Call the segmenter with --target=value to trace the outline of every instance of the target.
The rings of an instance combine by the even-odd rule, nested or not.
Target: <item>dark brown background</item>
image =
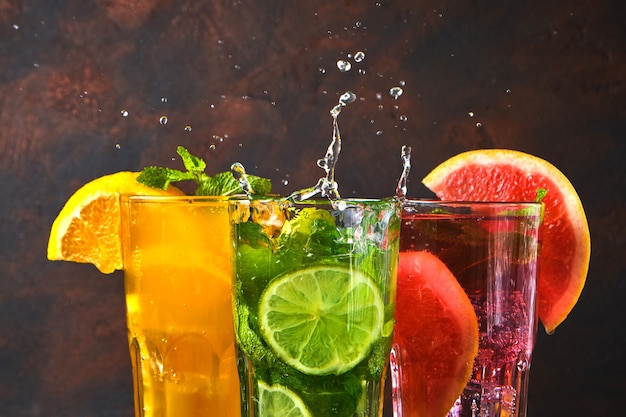
[[[86,181],[117,170],[136,170],[154,164],[181,167],[174,150],[180,144],[205,158],[214,174],[239,159],[250,172],[273,178],[276,191],[284,193],[313,184],[323,172],[314,163],[325,151],[331,136],[330,109],[346,89],[360,96],[339,117],[344,143],[337,174],[343,196],[381,196],[393,193],[400,170],[400,147],[405,143],[414,147],[410,195],[428,197],[419,180],[438,163],[460,151],[488,147],[512,148],[532,153],[551,161],[571,179],[584,202],[592,231],[593,255],[587,286],[571,317],[550,337],[540,328],[531,375],[529,416],[618,416],[625,390],[624,329],[626,204],[624,199],[626,144],[626,6],[622,0],[520,1],[336,1],[0,0],[0,416],[132,416],[132,386],[126,340],[122,273],[103,276],[91,265],[47,262],[45,254],[49,227],[68,196]],[[337,69],[336,61],[364,50],[366,59],[344,74]],[[404,95],[394,101],[387,92],[404,81]],[[167,115],[168,124],[159,124],[160,116]]]

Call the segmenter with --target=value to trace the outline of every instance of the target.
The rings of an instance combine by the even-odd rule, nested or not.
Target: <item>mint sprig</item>
[[[182,171],[170,168],[152,166],[144,168],[137,178],[137,181],[152,188],[167,189],[170,184],[183,181],[194,181],[197,185],[194,194],[201,196],[228,196],[242,193],[244,192],[238,180],[229,172],[222,172],[212,177],[205,173],[206,165],[204,160],[191,154],[186,148],[179,146],[177,152],[181,158],[186,171]],[[247,174],[247,178],[255,195],[268,195],[271,191],[271,180]]]

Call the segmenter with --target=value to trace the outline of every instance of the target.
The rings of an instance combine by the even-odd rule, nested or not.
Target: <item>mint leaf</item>
[[[192,180],[196,177],[191,174],[173,169],[152,166],[144,168],[137,178],[137,181],[145,185],[155,188],[166,190],[170,183],[185,180]]]
[[[548,192],[548,190],[543,188],[540,188],[536,190],[536,195],[535,202],[540,203],[541,203],[547,194]]]
[[[183,162],[186,172],[175,169],[151,166],[144,168],[137,178],[137,181],[148,186],[165,190],[172,183],[183,181],[195,181],[197,185],[194,194],[200,196],[227,196],[244,193],[239,181],[233,176],[231,172],[223,172],[212,177],[205,173],[206,165],[205,161],[191,154],[186,148],[179,146],[176,151],[180,156]],[[255,195],[268,195],[271,191],[271,180],[251,175],[246,175]]]
[[[179,145],[176,152],[180,155],[184,165],[187,170],[192,173],[203,174],[206,168],[206,164],[205,161],[193,155],[185,148]]]

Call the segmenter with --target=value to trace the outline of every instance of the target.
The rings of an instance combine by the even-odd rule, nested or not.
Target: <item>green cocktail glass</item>
[[[395,199],[356,200],[352,199],[295,202],[278,199],[240,200],[231,202],[231,222],[233,226],[234,256],[233,309],[242,398],[242,415],[271,417],[298,416],[380,416],[382,412],[382,395],[394,324],[396,272],[399,242],[400,206]]]

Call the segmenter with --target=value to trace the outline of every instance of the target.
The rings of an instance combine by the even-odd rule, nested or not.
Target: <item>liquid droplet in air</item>
[[[402,147],[401,155],[403,167],[402,173],[397,185],[396,192],[396,196],[399,198],[405,198],[407,193],[407,186],[408,176],[410,171],[411,165],[410,156],[411,158],[411,147],[404,145]]]
[[[347,72],[351,70],[351,64],[349,61],[343,60],[338,60],[336,64],[338,69],[342,72]]]
[[[236,162],[231,165],[231,172],[233,176],[238,182],[245,194],[249,196],[254,192],[249,182],[244,166],[240,162]]]
[[[392,87],[389,92],[389,93],[393,98],[397,100],[403,93],[403,89],[401,87],[395,86],[397,87]]]

